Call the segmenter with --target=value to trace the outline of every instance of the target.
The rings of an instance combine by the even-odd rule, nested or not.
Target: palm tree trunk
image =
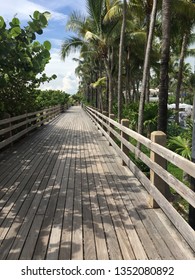
[[[130,73],[130,49],[128,46],[127,50],[126,59],[126,66],[125,64],[126,72],[126,90],[127,102],[128,104],[131,100],[131,88]]]
[[[123,60],[124,44],[125,31],[126,23],[127,4],[126,0],[123,0],[123,19],[121,29],[120,39],[119,54],[119,62],[118,79],[118,122],[120,123],[122,116],[122,103],[123,95],[122,78],[122,68],[123,70],[122,64]]]
[[[167,112],[168,90],[168,79],[169,81],[168,72],[169,67],[170,45],[170,35],[171,13],[171,0],[163,0],[162,5],[162,46],[161,57],[160,78],[159,97],[159,101],[158,122],[158,130],[163,131],[165,134],[167,131]]]
[[[194,162],[195,164],[195,96],[194,94],[193,107],[193,124],[192,141],[192,162]],[[191,227],[195,230],[195,208],[190,205],[189,206],[189,223]],[[193,177],[191,177],[191,188],[195,193],[195,178]]]
[[[158,0],[154,0],[152,9],[150,25],[147,43],[145,55],[144,66],[143,73],[142,86],[140,98],[139,109],[138,128],[138,133],[142,134],[143,132],[143,121],[144,107],[146,91],[147,88],[148,76],[150,61],[150,56],[152,45],[153,36],[155,23],[157,8],[157,4]]]
[[[187,33],[184,33],[182,43],[181,51],[180,55],[179,68],[177,81],[176,96],[176,111],[175,120],[178,125],[179,123],[179,110],[180,94],[182,82],[183,76],[183,72],[184,60],[187,46],[188,38]]]
[[[113,106],[113,79],[112,75],[113,65],[113,58],[114,60],[113,52],[113,48],[109,48],[108,51],[108,56],[107,60],[105,57],[104,61],[105,67],[107,73],[108,81],[108,113],[111,114],[112,114]]]

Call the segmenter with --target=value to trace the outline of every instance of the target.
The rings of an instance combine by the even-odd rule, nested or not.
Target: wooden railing
[[[13,142],[17,140],[26,134],[47,122],[48,122],[58,115],[63,109],[61,105],[60,105],[53,107],[42,110],[36,112],[28,113],[21,115],[13,117],[9,117],[0,121],[0,150],[8,145],[13,144]]]
[[[150,203],[153,207],[159,206],[169,218],[191,247],[195,250],[195,232],[192,228],[175,209],[169,201],[169,195],[165,195],[169,192],[170,187],[173,189],[193,207],[195,207],[195,193],[183,183],[176,178],[163,167],[164,163],[160,164],[161,162],[166,161],[170,162],[180,168],[195,179],[195,164],[159,144],[158,144],[117,122],[113,120],[113,116],[110,118],[90,107],[85,107],[86,111],[109,142],[114,148],[123,161],[147,190],[149,194],[149,201],[155,200],[156,204]],[[150,168],[150,171],[154,174],[151,180],[136,166],[129,156],[129,151],[130,151]],[[129,141],[129,136],[149,149],[151,153],[149,157]],[[154,175],[160,180],[157,180],[158,184],[155,185]],[[158,161],[154,161],[154,154],[158,157]],[[116,143],[120,141],[121,147]]]

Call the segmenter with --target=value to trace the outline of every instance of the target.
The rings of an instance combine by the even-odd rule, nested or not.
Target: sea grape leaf
[[[49,41],[45,41],[43,44],[45,48],[49,51],[51,48],[51,43]]]

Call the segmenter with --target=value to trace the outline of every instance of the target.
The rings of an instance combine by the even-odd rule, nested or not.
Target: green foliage
[[[169,124],[168,122],[167,134],[168,132],[168,137],[173,137],[181,134],[183,130],[176,122],[170,122]]]
[[[62,91],[58,90],[38,90],[36,94],[36,105],[37,109],[40,109],[48,107],[53,106],[60,104],[63,105],[68,103],[69,98],[69,94],[66,93]]]
[[[193,123],[191,119],[188,119],[186,122],[186,127],[185,129],[181,128],[181,127],[173,122],[174,123],[169,124],[168,129],[169,136],[168,143],[168,147],[173,151],[177,153],[186,158],[191,160],[191,155],[192,141],[192,137]]]
[[[167,171],[171,173],[173,175],[179,180],[182,181],[183,179],[183,170],[180,169],[176,166],[171,163],[168,162],[167,169]]]
[[[82,100],[82,95],[81,97],[80,93],[76,93],[78,94],[75,94],[71,96],[72,98],[75,102],[79,102],[79,104]]]
[[[127,104],[123,106],[122,117],[125,118],[129,119],[130,124],[130,128],[134,130],[138,129],[137,128],[138,114],[138,103],[130,103],[132,104]],[[117,107],[116,110],[115,114],[117,115]]]
[[[191,158],[191,151],[190,140],[185,138],[183,138],[180,136],[174,136],[169,139],[169,145],[168,145],[170,149],[175,151],[177,153],[186,158],[190,160]]]
[[[145,104],[144,113],[144,134],[148,136],[153,131],[157,129],[157,122],[158,108],[158,104],[156,103],[147,103],[149,104]],[[134,130],[137,130],[138,114],[138,103],[136,102],[137,103],[132,103],[128,104],[123,107],[122,117],[124,118],[128,118],[130,122],[130,128]]]
[[[48,77],[43,72],[47,63],[49,62],[51,45],[49,41],[46,41],[42,44],[36,41],[36,34],[42,34],[44,29],[47,25],[50,14],[48,12],[42,13],[35,11],[29,22],[28,20],[28,25],[24,28],[20,26],[20,20],[14,16],[8,27],[5,23],[4,19],[0,16],[0,51],[1,55],[0,60],[0,116],[3,116],[4,112],[13,115],[24,113],[26,110],[31,111],[35,106],[35,92],[42,82],[49,81],[57,76]]]

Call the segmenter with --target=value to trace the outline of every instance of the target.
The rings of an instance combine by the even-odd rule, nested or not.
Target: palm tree
[[[168,85],[169,79],[168,74],[169,68],[170,46],[170,36],[171,14],[171,0],[163,0],[162,3],[162,43],[161,56],[160,75],[159,96],[159,101],[158,122],[158,130],[162,131],[166,133],[167,129],[167,112],[168,90]]]
[[[74,12],[71,16],[67,24],[68,28],[73,31],[77,33],[78,37],[71,37],[66,40],[62,46],[61,52],[63,60],[68,55],[70,51],[80,48],[85,45],[89,45],[92,50],[98,52],[99,60],[103,60],[107,75],[108,79],[109,89],[109,113],[112,113],[112,105],[113,101],[112,97],[113,91],[113,81],[112,77],[113,73],[114,57],[114,52],[113,43],[115,39],[113,35],[117,26],[119,21],[118,18],[113,19],[109,22],[104,20],[109,11],[110,10],[117,7],[119,2],[118,0],[113,1],[97,0],[95,1],[91,0],[87,0],[86,4],[89,16],[86,18],[81,16]]]
[[[127,4],[126,0],[123,0],[123,17],[121,29],[120,41],[119,54],[119,61],[118,78],[118,121],[120,124],[122,113],[122,96],[123,92],[122,83],[122,71],[123,69],[122,64],[123,60],[124,46],[125,30],[126,26],[127,6]]]
[[[145,54],[145,56],[143,72],[142,86],[140,98],[139,109],[138,128],[138,133],[142,134],[143,132],[143,119],[144,107],[146,92],[147,88],[149,71],[150,61],[150,55],[152,47],[152,41],[153,39],[155,22],[157,9],[157,4],[158,0],[153,0],[153,3],[151,17],[149,31],[147,43]]]
[[[176,116],[175,120],[178,124],[179,122],[179,110],[180,94],[182,85],[183,75],[184,64],[184,60],[187,54],[187,49],[192,40],[193,29],[195,25],[195,5],[185,0],[181,0],[179,6],[179,8],[177,4],[176,9],[176,14],[178,19],[179,17],[179,28],[178,28],[181,34],[181,39],[182,37],[181,44],[179,62],[179,67],[177,79],[176,98]],[[182,25],[180,24],[181,22],[181,17],[182,19]]]

